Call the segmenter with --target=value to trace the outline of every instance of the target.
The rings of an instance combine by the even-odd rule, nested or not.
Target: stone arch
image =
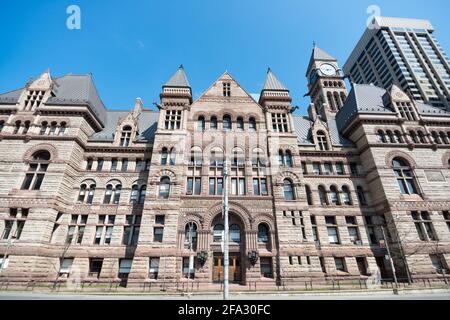
[[[235,214],[241,219],[246,230],[251,230],[254,220],[250,213],[245,207],[238,203],[230,200],[229,205],[229,212]],[[217,215],[222,214],[223,207],[221,203],[217,203],[208,209],[204,219],[204,227],[210,227],[214,219]]]
[[[48,162],[56,162],[56,159],[58,159],[58,152],[56,148],[50,144],[42,143],[44,144],[39,144],[32,147],[25,152],[23,156],[23,160],[26,164],[27,163],[31,161],[34,154],[39,151],[46,151],[50,153],[50,161]]]
[[[186,213],[186,215],[179,220],[179,225],[178,227],[179,231],[184,232],[185,227],[188,222],[192,222],[196,223],[198,228],[197,230],[202,230],[208,227],[204,223],[205,219],[204,218],[201,214],[194,212],[189,212],[191,213]]]
[[[258,231],[258,228],[259,224],[263,223],[267,225],[269,227],[269,231],[272,235],[275,231],[275,225],[273,217],[269,214],[267,213],[263,213],[255,216],[253,225],[253,229],[254,231]]]
[[[158,171],[150,180],[152,184],[158,184],[162,177],[169,177],[172,185],[178,181],[178,177],[177,176],[172,170],[167,169],[163,169],[159,171]]]
[[[299,176],[295,173],[290,171],[282,171],[276,176],[275,180],[275,184],[279,186],[283,185],[283,181],[286,179],[290,179],[296,186],[301,185],[301,181]]]
[[[388,152],[385,158],[386,164],[386,165],[388,168],[392,168],[392,160],[397,157],[403,158],[404,159],[408,162],[410,167],[413,169],[417,166],[417,165],[413,157],[412,157],[408,154],[402,151],[397,150],[393,150],[393,151]]]

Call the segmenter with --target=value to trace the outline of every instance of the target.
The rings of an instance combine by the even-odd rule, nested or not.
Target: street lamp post
[[[191,274],[191,258],[193,261],[192,252],[192,235],[193,223],[191,222],[189,222],[189,243],[189,259],[188,272],[187,291],[188,297],[189,295],[189,285]],[[194,266],[194,263],[193,264]]]
[[[228,204],[228,164],[225,160],[223,173],[224,181],[224,199],[223,203],[224,225],[224,240],[223,238],[224,244],[224,284],[223,289],[224,287],[223,297],[224,301],[229,299],[229,217],[228,213],[229,209]]]

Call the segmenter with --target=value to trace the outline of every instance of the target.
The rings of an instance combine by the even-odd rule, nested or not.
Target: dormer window
[[[400,114],[401,118],[405,119],[409,121],[417,121],[417,118],[412,107],[411,103],[407,102],[396,102],[396,105]]]
[[[223,85],[223,96],[226,97],[230,97],[231,95],[231,83],[227,82],[224,82]]]
[[[131,146],[130,145],[131,141],[131,137],[132,129],[130,126],[125,126],[122,130],[122,132],[120,142],[120,146],[125,147]]]
[[[329,149],[329,148],[326,136],[324,132],[322,131],[318,131],[317,134],[317,142],[320,150],[323,151],[328,151]]]

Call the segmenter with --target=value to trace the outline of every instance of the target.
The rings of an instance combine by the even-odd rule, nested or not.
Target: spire
[[[325,51],[318,47],[315,41],[314,40],[313,45],[312,53],[311,55],[307,70],[307,74],[314,62],[315,61],[337,61],[337,59]]]
[[[267,75],[263,89],[264,90],[279,90],[288,91],[288,90],[277,78],[273,73],[270,67],[269,66],[267,73]]]
[[[142,111],[143,105],[141,98],[136,98],[135,102],[135,106],[133,110],[133,117],[136,118],[140,115]]]
[[[189,87],[190,89],[190,85],[186,75],[184,69],[183,65],[181,64],[176,72],[169,80],[164,86],[167,87]]]

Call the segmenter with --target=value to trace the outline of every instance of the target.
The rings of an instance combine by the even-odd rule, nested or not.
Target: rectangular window
[[[346,268],[344,258],[340,258],[336,257],[333,259],[335,260],[336,270],[344,272],[346,272]]]
[[[336,171],[337,175],[343,175],[345,174],[344,170],[344,166],[343,163],[336,163]]]
[[[332,168],[332,164],[330,163],[324,163],[324,174],[327,175],[331,175],[333,172]]]
[[[341,243],[339,241],[338,232],[336,227],[327,227],[327,231],[330,245],[331,244],[337,244]]]
[[[192,177],[188,177],[190,178],[187,178],[187,185],[186,189],[187,187],[186,194],[188,195],[192,195],[193,193],[193,183],[194,179]]]
[[[65,274],[69,274],[70,273],[74,258],[61,258],[60,261],[60,268],[59,272],[60,276]]]
[[[271,278],[273,277],[272,266],[272,258],[268,257],[261,257],[260,260],[260,264],[261,276],[267,278]]]
[[[288,132],[288,124],[287,115],[284,113],[272,113],[272,125],[273,131],[278,132]]]
[[[438,240],[437,236],[432,223],[429,213],[425,211],[420,212],[416,211],[411,212],[412,217],[420,240],[425,241],[431,241]]]
[[[158,257],[152,257],[150,258],[149,267],[149,278],[152,279],[158,279],[159,267],[160,262],[160,258]]]
[[[306,162],[301,162],[302,171],[303,175],[304,175],[308,174],[307,167],[307,166]]]
[[[268,195],[267,182],[266,178],[254,178],[253,181],[253,194],[258,196],[260,195],[264,196]]]
[[[223,96],[226,97],[230,97],[231,95],[231,83],[227,82],[223,82]]]
[[[245,178],[231,178],[231,187],[232,195],[239,195],[241,196],[246,194],[245,191]]]
[[[195,260],[194,256],[190,256],[192,257],[184,257],[183,260],[182,270],[183,276],[187,278],[194,279],[195,277],[195,269],[194,264],[195,266]]]
[[[165,225],[165,215],[156,215],[155,218],[155,224],[164,225]]]
[[[320,163],[316,162],[313,162],[313,174],[316,175],[320,175],[322,174],[321,170],[321,166]]]
[[[117,158],[113,158],[111,162],[111,171],[113,172],[117,171],[118,161],[118,159]]]
[[[350,170],[352,175],[357,175],[359,174],[358,170],[357,165],[356,163],[350,163]]]
[[[128,169],[128,159],[122,159],[122,163],[121,170],[122,171],[126,172]]]
[[[163,238],[164,228],[160,227],[155,227],[154,230],[154,237],[153,242],[163,242]]]
[[[102,268],[103,263],[103,259],[101,258],[90,258],[89,261],[89,276],[99,278]]]
[[[100,158],[99,160],[98,158],[97,167],[97,171],[99,171],[99,172],[103,170],[103,168],[104,160]]]

